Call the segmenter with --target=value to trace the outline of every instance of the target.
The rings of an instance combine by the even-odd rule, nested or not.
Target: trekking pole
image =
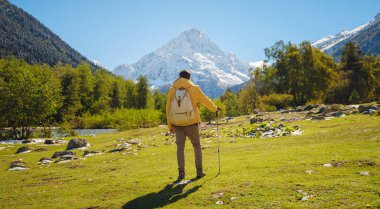
[[[219,167],[218,176],[221,172],[221,168],[220,155],[220,148],[219,133],[219,121],[218,114],[219,110],[217,110],[216,113],[217,129],[217,141],[218,151],[217,149],[218,155],[218,163]]]

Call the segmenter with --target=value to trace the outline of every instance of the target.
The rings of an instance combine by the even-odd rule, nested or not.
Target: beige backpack
[[[177,125],[185,123],[190,121],[194,119],[194,110],[193,106],[188,90],[191,86],[187,88],[178,88],[180,89],[175,88],[175,93],[171,102],[170,117],[171,122],[175,125]]]

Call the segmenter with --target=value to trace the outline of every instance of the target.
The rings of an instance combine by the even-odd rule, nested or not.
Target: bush
[[[332,104],[331,106],[330,104],[330,109],[333,111],[344,110],[345,108],[345,106],[341,104]]]
[[[85,115],[81,118],[79,120],[77,124],[77,128],[113,128],[121,130],[125,130],[139,128],[150,127],[158,125],[163,114],[160,111],[151,109],[118,109],[117,111],[93,115]]]
[[[49,127],[45,127],[41,129],[35,129],[35,130],[31,132],[31,136],[29,137],[34,138],[51,138],[53,135],[51,129]]]
[[[79,134],[74,130],[72,129],[70,124],[68,123],[63,123],[60,128],[57,132],[59,136],[67,137],[70,136],[76,136]]]
[[[265,111],[268,112],[272,112],[277,110],[278,109],[274,106],[270,105],[265,105]]]
[[[216,114],[213,112],[212,112],[206,108],[203,105],[199,107],[201,119],[203,121],[211,121],[216,119]],[[215,105],[222,109],[223,110],[218,113],[219,114],[218,116],[219,118],[223,118],[225,114],[226,108],[224,104],[219,100],[215,100],[217,101],[214,101]]]
[[[292,105],[293,101],[293,96],[288,94],[270,94],[272,95],[264,96],[263,95],[262,100],[266,106],[273,106],[277,108],[275,109],[284,109]]]

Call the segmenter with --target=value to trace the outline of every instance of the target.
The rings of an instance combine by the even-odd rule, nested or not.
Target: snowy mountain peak
[[[373,18],[376,20],[380,20],[380,13],[379,13]]]
[[[338,33],[334,35],[329,35],[318,40],[312,43],[312,46],[318,48],[327,53],[330,53],[330,51],[334,51],[334,48],[339,46],[340,48],[340,45],[347,42],[347,41],[352,39],[363,31],[379,23],[380,21],[380,13],[378,13],[374,18],[374,19],[365,24],[358,27],[350,31],[344,30],[343,30]]]
[[[192,74],[191,80],[202,87],[205,93],[213,97],[217,97],[223,93],[227,87],[242,83],[249,79],[248,72],[249,65],[241,61],[233,53],[227,53],[220,49],[217,45],[213,43],[205,33],[195,28],[192,28],[183,32],[155,51],[143,56],[137,63],[130,65],[121,65],[112,70],[115,74],[120,75],[128,79],[135,79],[141,75],[146,75],[153,86],[157,87],[166,86],[170,84],[178,78],[178,73],[184,69],[189,69]]]

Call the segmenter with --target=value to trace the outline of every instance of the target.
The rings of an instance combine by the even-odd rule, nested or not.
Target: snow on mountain
[[[353,41],[359,36],[364,33],[373,33],[374,30],[379,29],[378,25],[380,21],[380,13],[378,14],[377,14],[373,20],[350,31],[344,30],[334,35],[329,35],[318,40],[312,43],[312,46],[316,47],[329,54],[337,57],[337,53],[341,51],[341,49],[340,49],[343,45],[349,41]]]
[[[269,64],[263,60],[260,61],[252,62],[249,63],[249,66],[253,69],[259,68],[263,68],[263,66],[267,66]]]
[[[91,62],[97,66],[104,68],[105,69],[109,69],[107,67],[100,62],[96,60],[91,60]]]
[[[242,83],[249,79],[248,73],[249,65],[239,60],[234,54],[223,51],[208,38],[206,34],[194,28],[182,32],[178,37],[173,39],[155,51],[144,56],[137,62],[131,65],[124,64],[117,67],[113,70],[114,74],[122,76],[127,79],[136,79],[141,75],[146,75],[151,85],[158,87],[167,86],[177,79],[180,71],[184,69],[189,69],[192,75],[191,80],[200,86],[206,94],[212,97],[217,97],[221,95],[227,87]]]

